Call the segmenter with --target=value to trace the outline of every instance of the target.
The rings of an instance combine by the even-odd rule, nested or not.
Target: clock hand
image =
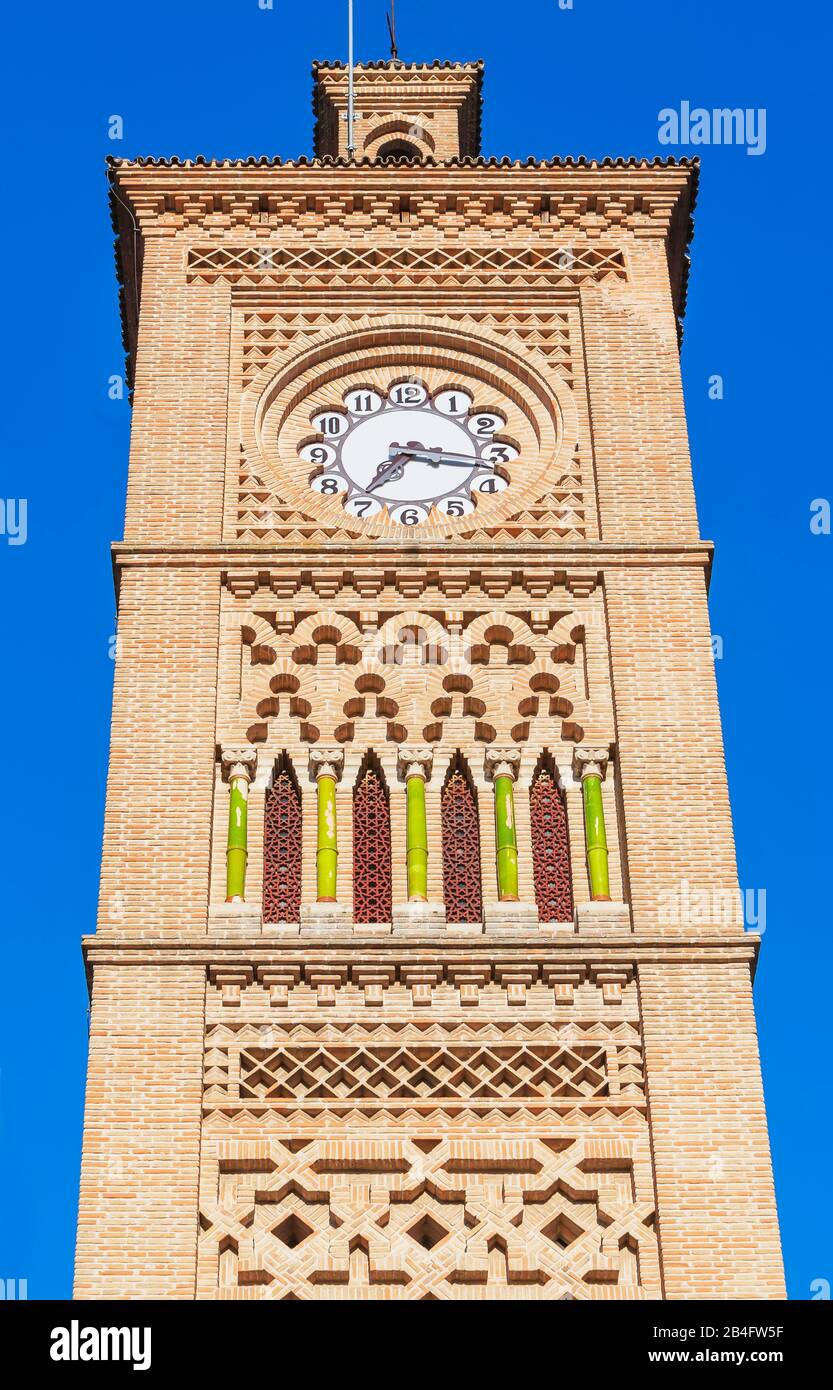
[[[494,465],[472,456],[450,453],[439,450],[431,450],[412,447],[401,448],[393,445],[389,451],[389,460],[380,464],[373,479],[366,489],[369,493],[388,481],[396,481],[401,478],[406,464],[411,461],[425,462],[434,468],[444,464],[471,469],[477,468],[494,473]]]
[[[478,467],[493,470],[494,466],[487,461],[480,460],[476,457],[437,450],[411,450],[409,452],[412,458],[435,467],[442,465],[465,467],[470,469]]]
[[[401,477],[406,463],[410,461],[410,456],[408,452],[391,450],[389,459],[379,465],[372,481],[368,484],[367,491],[370,492],[388,480],[398,481]]]

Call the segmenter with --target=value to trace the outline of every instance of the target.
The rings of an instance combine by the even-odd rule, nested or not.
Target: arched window
[[[416,159],[420,158],[420,151],[418,147],[403,139],[393,139],[383,144],[377,152],[377,159],[401,158]]]
[[[302,844],[302,812],[300,791],[291,761],[285,753],[276,762],[272,785],[266,796],[264,822],[263,918],[266,923],[300,921]]]
[[[458,752],[450,766],[441,792],[441,809],[444,899],[448,923],[478,922],[482,920],[482,899],[479,821],[476,791],[464,760]]]
[[[545,754],[540,761],[530,789],[530,800],[534,887],[540,921],[571,921],[573,917],[573,902],[568,827],[564,795],[558,785],[554,767]]]
[[[391,830],[388,792],[381,767],[373,753],[368,753],[363,760],[353,794],[353,847],[354,919],[361,923],[383,923],[392,920]]]

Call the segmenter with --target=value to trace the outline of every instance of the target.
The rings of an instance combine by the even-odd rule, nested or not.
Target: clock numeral
[[[480,479],[475,482],[474,487],[480,493],[489,495],[497,493],[503,490],[508,486],[507,480],[497,475],[491,475]]]
[[[437,410],[444,414],[451,416],[458,416],[467,415],[473,404],[472,397],[464,391],[455,389],[447,389],[438,393],[434,398],[434,404]]]
[[[490,412],[484,412],[471,417],[468,422],[468,428],[473,435],[480,438],[486,438],[490,436],[504,424],[502,417]]]
[[[467,515],[474,510],[474,504],[471,499],[459,496],[450,496],[441,499],[436,505],[438,510],[447,516],[456,517]]]
[[[490,444],[483,449],[481,457],[485,460],[494,463],[506,463],[517,459],[519,455],[517,450],[514,446],[497,442]]]
[[[348,421],[345,415],[334,412],[324,412],[315,416],[312,422],[314,427],[326,437],[336,438],[345,433],[348,427]]]
[[[376,515],[383,509],[378,499],[372,497],[359,495],[351,497],[345,504],[345,512],[360,518],[369,518]]]
[[[376,391],[360,388],[347,393],[344,399],[344,404],[351,414],[361,416],[373,414],[379,410],[383,404],[382,398]]]
[[[336,458],[336,451],[327,444],[310,444],[303,447],[300,451],[300,457],[306,462],[321,467],[327,467],[334,463]]]
[[[311,485],[313,489],[324,495],[330,496],[347,491],[348,487],[347,481],[340,474],[324,474],[313,479]]]
[[[408,505],[395,507],[391,512],[391,517],[394,521],[406,526],[414,526],[419,524],[425,520],[428,514],[426,509],[422,506]]]
[[[416,406],[425,402],[427,398],[427,391],[421,384],[413,383],[402,383],[393,387],[389,393],[389,398],[395,405],[410,407]]]

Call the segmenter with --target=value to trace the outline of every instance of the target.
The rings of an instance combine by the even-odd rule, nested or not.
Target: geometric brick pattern
[[[332,289],[361,283],[388,290],[402,283],[406,288],[462,285],[477,286],[492,283],[507,285],[520,280],[527,292],[539,285],[552,289],[572,286],[584,280],[628,279],[622,251],[614,247],[592,246],[584,248],[489,245],[475,246],[468,244],[457,246],[336,246],[297,245],[232,247],[224,244],[189,249],[187,279],[207,285],[221,279],[247,285],[261,284],[306,287],[322,282]]]
[[[204,1174],[198,1266],[199,1296],[220,1299],[389,1299],[637,1299],[657,1295],[657,1258],[652,1194],[636,1194],[630,1142],[546,1133],[523,1139],[452,1138],[406,1131],[382,1140],[321,1138],[295,1143],[290,1133],[280,1139],[219,1143],[215,1163]]]
[[[355,1031],[348,1027],[318,1042],[302,1025],[289,1030],[278,1046],[240,1046],[235,1052],[212,1044],[206,1059],[206,1099],[215,1102],[230,1099],[230,1075],[238,1078],[234,1089],[240,1101],[348,1101],[359,1106],[375,1100],[489,1103],[496,1101],[569,1099],[577,1101],[614,1095],[638,1102],[644,1099],[641,1050],[635,1030],[619,1025],[624,1037],[609,1036],[611,1031],[598,1025],[579,1037],[567,1025],[517,1024],[508,1038],[489,1025],[447,1025],[453,1037],[433,1037],[410,1027],[403,1036],[388,1025],[366,1026],[366,1041],[345,1036]]]

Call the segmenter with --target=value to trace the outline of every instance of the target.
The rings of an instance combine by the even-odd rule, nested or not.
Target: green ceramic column
[[[222,757],[223,765],[227,770],[229,789],[229,810],[227,847],[226,901],[230,903],[245,901],[245,883],[247,860],[247,809],[249,784],[254,774],[256,763],[256,750],[252,748],[223,749]]]
[[[497,776],[494,783],[498,886],[500,901],[518,901],[518,859],[514,812],[513,779],[509,776]]]
[[[337,843],[336,784],[334,777],[321,774],[317,783],[318,809],[317,864],[317,901],[336,902],[338,848]]]
[[[608,754],[604,751],[575,750],[582,782],[586,851],[592,901],[610,901],[608,851],[603,802],[602,785]]]
[[[519,882],[517,840],[514,801],[514,786],[521,758],[516,749],[504,750],[489,750],[487,757],[487,767],[491,772],[494,788],[494,799],[496,866],[499,900],[509,902],[518,901]]]
[[[425,760],[403,753],[405,768],[407,809],[406,814],[407,870],[408,901],[427,902],[428,847],[425,784],[428,769]]]
[[[317,845],[316,868],[317,902],[335,902],[337,898],[337,868],[338,856],[337,833],[336,788],[339,770],[343,761],[342,750],[313,750],[310,764],[317,783]]]

